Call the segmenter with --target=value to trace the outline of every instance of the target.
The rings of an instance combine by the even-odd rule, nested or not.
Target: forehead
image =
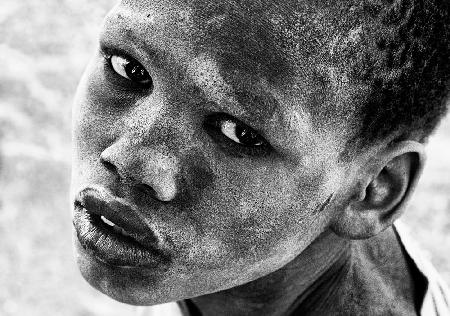
[[[331,114],[340,112],[330,110],[320,116],[317,108],[335,107],[346,102],[335,98],[343,99],[350,90],[338,70],[331,66],[329,44],[340,26],[345,5],[334,8],[325,1],[210,1],[188,0],[177,1],[159,0],[145,1],[139,0],[123,0],[111,13],[106,21],[104,37],[124,42],[128,41],[153,55],[154,59],[186,74],[200,89],[210,101],[220,104],[225,103],[232,107],[232,114],[247,115],[248,120],[260,127],[270,121],[283,122],[289,133],[302,132],[294,129],[307,126],[306,122],[291,124],[293,118],[306,117],[304,113],[313,113],[317,117],[329,119]],[[295,110],[300,108],[300,116]]]
[[[332,29],[337,25],[336,20],[337,11],[344,11],[341,7],[335,8],[311,1],[237,1],[161,0],[149,1],[123,0],[119,7],[128,13],[142,32],[143,37],[152,38],[155,32],[162,31],[165,38],[188,41],[191,47],[209,51],[224,58],[243,57],[233,61],[234,66],[253,70],[256,64],[260,70],[268,71],[270,75],[275,75],[291,70],[294,65],[298,67],[305,66],[307,59],[313,56],[317,59],[317,54],[321,52],[321,48],[330,40],[333,33]]]

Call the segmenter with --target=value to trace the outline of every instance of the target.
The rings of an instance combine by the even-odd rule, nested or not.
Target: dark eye
[[[238,123],[232,120],[223,120],[218,123],[221,133],[233,141],[239,144],[246,146],[263,146],[264,142],[263,138],[252,129],[244,124]]]
[[[261,157],[269,155],[272,151],[271,145],[255,130],[239,120],[226,113],[214,113],[207,116],[204,122],[204,127],[207,132],[219,146],[222,150],[235,157],[241,158],[246,156]]]
[[[109,59],[111,66],[116,73],[121,76],[129,80],[137,83],[141,85],[150,87],[152,84],[152,78],[144,67],[138,62],[132,58],[118,55],[111,55]]]

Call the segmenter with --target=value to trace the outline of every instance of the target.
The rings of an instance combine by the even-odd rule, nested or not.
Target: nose
[[[168,202],[175,199],[179,190],[177,183],[177,178],[179,171],[179,163],[176,157],[170,152],[166,146],[156,146],[151,148],[137,142],[133,142],[131,137],[125,136],[115,142],[105,149],[100,156],[100,161],[104,167],[117,175],[122,179],[147,188],[155,198],[161,201]]]

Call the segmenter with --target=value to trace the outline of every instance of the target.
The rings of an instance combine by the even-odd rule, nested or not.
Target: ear
[[[357,170],[346,187],[348,189],[340,194],[344,201],[332,221],[331,228],[334,232],[342,237],[352,239],[365,239],[376,235],[391,225],[403,212],[407,203],[415,188],[422,172],[425,161],[424,145],[415,141],[402,141],[382,149],[357,161]]]

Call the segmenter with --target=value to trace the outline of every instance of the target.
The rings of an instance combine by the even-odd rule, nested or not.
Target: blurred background
[[[1,0],[0,19],[0,315],[84,315],[132,315],[133,308],[116,302],[93,290],[79,275],[73,259],[71,241],[71,219],[68,195],[70,178],[70,116],[72,100],[78,80],[95,46],[97,33],[103,17],[114,4],[111,0],[90,1],[86,0]],[[446,118],[428,146],[429,160],[418,189],[410,205],[404,221],[408,223],[414,236],[450,285],[450,119]]]

